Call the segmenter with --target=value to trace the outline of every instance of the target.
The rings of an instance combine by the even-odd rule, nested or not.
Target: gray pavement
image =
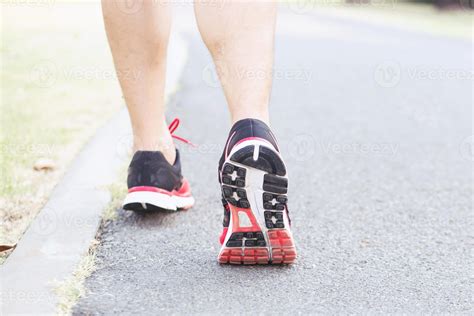
[[[271,106],[272,124],[287,161],[290,178],[290,212],[299,258],[294,266],[220,266],[216,260],[222,216],[216,167],[230,125],[223,95],[209,69],[210,57],[195,33],[188,33],[190,57],[181,81],[181,89],[172,101],[169,117],[179,116],[183,123],[177,133],[200,145],[198,149],[182,146],[184,171],[192,186],[197,203],[193,209],[184,212],[137,215],[119,210],[119,218],[106,227],[97,254],[98,268],[86,282],[88,293],[75,307],[74,314],[261,314],[472,313],[472,150],[472,48],[470,42],[407,32],[368,24],[310,14],[300,15],[282,11],[279,22],[276,49],[275,78]]]

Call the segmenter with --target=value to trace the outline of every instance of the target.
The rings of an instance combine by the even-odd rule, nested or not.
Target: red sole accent
[[[274,229],[267,231],[269,245],[266,247],[223,247],[218,258],[219,263],[224,264],[291,264],[297,259],[297,253],[291,233],[285,229]],[[233,228],[232,233],[255,231],[262,231],[251,209],[243,209],[230,205],[231,215],[233,219]],[[250,220],[252,227],[240,227],[238,212],[245,212]]]
[[[221,252],[218,259],[219,263],[226,264],[226,263],[233,264],[268,264],[270,259],[268,249],[263,247],[259,248],[255,247],[256,248],[224,248]]]
[[[279,230],[268,231],[268,235],[270,243],[272,255],[272,264],[289,264],[293,263],[296,259],[297,255],[293,240],[290,233],[287,230],[283,229]]]
[[[251,209],[245,209],[237,207],[230,205],[229,208],[230,206],[231,215],[233,219],[233,233],[238,232],[244,232],[261,231],[261,229]],[[238,213],[241,212],[245,213],[248,218],[249,219],[252,226],[244,226],[242,227],[241,228]]]

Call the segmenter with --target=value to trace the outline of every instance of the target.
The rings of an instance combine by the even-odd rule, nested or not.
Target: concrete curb
[[[118,169],[126,162],[131,141],[131,132],[127,112],[124,108],[112,120],[102,127],[76,158],[68,171],[53,192],[48,202],[40,212],[1,269],[2,288],[1,292],[2,314],[56,314],[58,301],[54,292],[55,282],[64,280],[71,275],[83,255],[87,251],[100,223],[102,212],[111,200],[111,196],[106,187],[115,181]],[[187,58],[187,46],[183,38],[178,35],[173,35],[170,40],[168,55],[166,97],[175,91]]]

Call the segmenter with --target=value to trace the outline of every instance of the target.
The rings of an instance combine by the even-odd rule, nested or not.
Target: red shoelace
[[[197,146],[188,140],[179,136],[173,134],[174,132],[178,127],[180,123],[180,120],[177,118],[175,118],[171,123],[168,128],[172,137],[185,143],[194,147],[198,147]]]

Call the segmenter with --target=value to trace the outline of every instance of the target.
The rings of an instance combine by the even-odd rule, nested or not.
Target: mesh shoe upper
[[[181,188],[183,181],[183,177],[181,173],[181,167],[179,151],[176,149],[176,158],[174,164],[172,165],[168,162],[162,153],[158,151],[137,151],[134,155],[128,169],[128,173],[127,184],[129,189],[133,187],[142,186],[150,186],[155,187],[169,191],[178,190]]]

